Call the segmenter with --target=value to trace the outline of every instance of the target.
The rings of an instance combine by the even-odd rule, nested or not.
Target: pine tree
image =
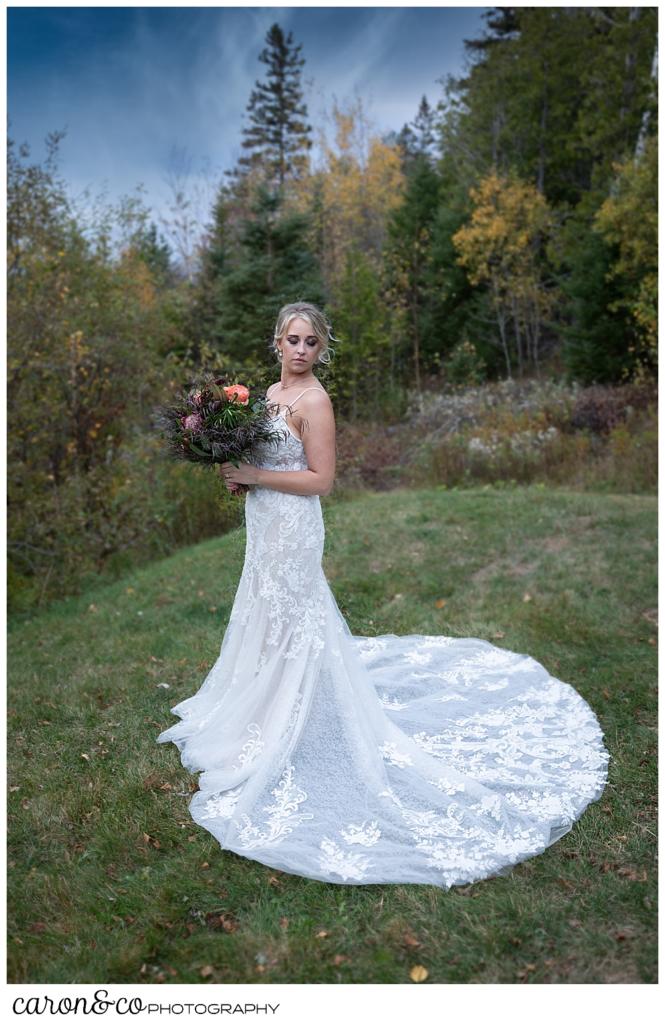
[[[234,255],[232,268],[228,268],[218,277],[215,287],[216,312],[215,327],[216,341],[225,353],[239,360],[254,360],[264,363],[268,353],[268,342],[277,312],[282,304],[300,300],[323,303],[323,293],[318,267],[306,241],[309,225],[304,214],[284,212],[281,194],[259,185],[248,219],[242,224],[237,251]]]
[[[222,327],[219,320],[220,310],[220,295],[223,276],[231,270],[231,246],[229,224],[229,199],[227,190],[221,187],[214,204],[212,214],[212,222],[207,229],[205,241],[201,248],[200,259],[200,270],[193,290],[184,333],[194,356],[198,353],[200,340],[204,339],[215,348],[221,348],[223,337]]]
[[[433,152],[436,140],[435,112],[428,103],[427,96],[423,94],[415,120],[404,125],[401,130],[394,138],[395,144],[400,147],[402,156],[402,169],[405,174],[409,175],[416,165],[418,157],[422,157],[433,163],[434,156]]]
[[[428,302],[427,283],[430,255],[431,230],[439,201],[439,178],[424,152],[416,152],[408,176],[402,204],[393,212],[389,223],[386,256],[386,274],[392,304],[403,311],[405,322],[408,326],[409,345],[415,388],[420,391],[423,365],[423,316]]]
[[[386,325],[386,311],[380,295],[379,279],[368,258],[352,243],[346,254],[344,273],[337,291],[333,314],[337,339],[336,354],[339,363],[335,377],[336,395],[341,409],[355,421],[360,415],[365,419],[370,415],[381,415],[380,402],[390,378],[390,340]]]
[[[566,228],[566,234],[575,236],[575,258],[571,269],[561,274],[559,283],[567,299],[565,319],[559,322],[558,331],[563,340],[562,352],[564,365],[569,378],[585,384],[616,382],[621,379],[622,372],[627,363],[628,349],[635,339],[635,328],[623,309],[610,311],[616,301],[625,297],[625,287],[621,281],[611,278],[610,272],[616,256],[616,246],[608,243],[579,218],[572,218]]]
[[[163,285],[173,282],[173,277],[171,263],[171,250],[164,238],[159,239],[157,226],[151,221],[150,226],[137,233],[132,240],[135,251],[151,270],[158,284]]]
[[[435,114],[428,101],[426,95],[423,94],[413,126],[416,142],[416,151],[428,158],[432,157],[432,153],[435,143]]]
[[[258,59],[268,67],[266,82],[256,82],[247,107],[250,123],[243,131],[242,147],[249,153],[238,160],[239,168],[250,170],[258,167],[263,170],[269,183],[282,189],[287,179],[299,177],[307,165],[307,153],[312,144],[310,139],[311,127],[307,123],[307,106],[303,103],[300,76],[305,60],[300,56],[301,44],[294,46],[291,32],[285,37],[279,25],[275,22],[266,35],[267,45]]]

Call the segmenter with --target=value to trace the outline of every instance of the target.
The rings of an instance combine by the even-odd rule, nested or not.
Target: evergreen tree
[[[616,256],[615,247],[606,244],[596,231],[576,218],[567,225],[566,232],[574,241],[575,250],[573,267],[560,277],[560,285],[567,298],[565,321],[557,326],[563,340],[563,358],[568,377],[584,384],[617,382],[621,377],[626,364],[627,352],[636,331],[628,315],[621,311],[610,312],[609,307],[622,296],[621,282],[610,279],[610,271]]]
[[[656,115],[651,73],[657,28],[657,10],[653,8],[500,8],[486,19],[494,34],[486,39],[464,41],[473,63],[467,76],[448,80],[443,108],[443,149],[455,155],[458,176],[470,187],[493,165],[501,174],[513,169],[525,180],[531,180],[552,205],[567,204],[574,209],[592,185],[603,198],[612,176],[612,161],[634,152],[647,107]]]
[[[145,262],[152,272],[156,283],[160,285],[172,284],[174,280],[171,264],[171,250],[168,244],[163,238],[158,239],[157,226],[152,221],[149,227],[137,233],[132,240],[133,246],[138,256]]]
[[[333,317],[337,339],[336,356],[339,362],[335,382],[340,408],[354,420],[360,415],[364,419],[373,414],[380,414],[380,400],[390,375],[391,365],[385,308],[380,297],[379,279],[368,258],[355,244],[347,251],[344,272],[337,294]]]
[[[240,169],[249,170],[258,167],[263,171],[269,183],[282,189],[287,179],[300,176],[307,166],[307,153],[312,144],[309,135],[312,129],[306,122],[307,108],[303,101],[300,77],[305,60],[300,55],[301,45],[294,46],[291,32],[285,37],[279,25],[274,23],[266,35],[267,45],[258,58],[268,69],[265,82],[256,82],[248,103],[249,126],[244,128],[242,146],[249,154],[238,159]]]
[[[221,290],[223,277],[231,270],[231,247],[229,222],[230,214],[230,204],[228,190],[220,187],[212,212],[212,222],[208,228],[206,237],[201,249],[199,274],[192,293],[185,334],[193,353],[197,354],[199,341],[204,339],[214,348],[220,349],[224,338],[219,320],[221,301]]]
[[[407,180],[403,202],[393,213],[389,222],[386,252],[386,273],[391,304],[398,309],[402,309],[409,339],[407,349],[416,389],[420,389],[423,364],[423,320],[429,300],[427,284],[429,271],[431,230],[439,200],[439,178],[424,152],[416,152]]]
[[[425,274],[425,288],[427,300],[422,317],[423,349],[433,365],[441,362],[458,344],[466,331],[474,345],[481,350],[487,363],[494,363],[494,347],[489,339],[485,342],[486,327],[481,331],[475,319],[479,305],[486,306],[484,293],[472,287],[464,270],[457,261],[458,253],[452,241],[453,236],[466,220],[467,210],[462,197],[455,196],[453,188],[447,188],[444,183],[441,190],[441,199],[431,226],[431,239],[428,265]],[[490,310],[486,309],[486,322],[490,321]]]
[[[464,40],[465,46],[470,53],[480,53],[484,54],[496,44],[505,38],[513,38],[520,30],[520,8],[504,7],[499,7],[483,13],[482,16],[488,27],[494,35],[485,36],[481,39],[475,40]]]
[[[428,158],[432,157],[435,143],[435,113],[428,101],[426,95],[423,94],[413,126],[414,131],[416,152]]]
[[[308,222],[304,214],[284,212],[282,195],[259,185],[251,211],[251,216],[242,224],[237,251],[234,255],[233,266],[221,272],[215,292],[217,311],[215,322],[215,338],[224,352],[235,359],[265,363],[270,335],[278,309],[285,303],[300,300],[322,303],[324,297],[318,266],[307,244]]]
[[[402,156],[402,171],[408,175],[414,167],[419,156],[433,161],[436,138],[435,112],[429,104],[427,97],[423,94],[416,117],[413,122],[404,124],[400,132],[394,136],[394,142],[400,148]]]

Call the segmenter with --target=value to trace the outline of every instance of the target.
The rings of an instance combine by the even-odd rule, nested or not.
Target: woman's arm
[[[332,484],[324,487],[324,481],[320,475],[310,470],[296,471],[281,471],[258,469],[256,473],[255,485],[297,495],[317,495],[326,496],[332,489]]]

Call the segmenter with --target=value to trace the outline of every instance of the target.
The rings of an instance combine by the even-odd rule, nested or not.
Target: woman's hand
[[[219,471],[228,489],[233,492],[237,493],[246,489],[248,485],[256,484],[258,481],[258,468],[248,463],[242,463],[237,467],[230,462],[225,462],[219,465]]]

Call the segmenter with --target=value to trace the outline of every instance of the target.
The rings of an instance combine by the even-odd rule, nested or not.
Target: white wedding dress
[[[160,734],[156,742],[175,742],[185,768],[202,773],[190,806],[191,816],[227,850],[289,873],[340,884],[425,883],[446,888],[509,872],[514,864],[537,855],[568,832],[590,802],[598,800],[606,783],[609,758],[597,718],[582,696],[528,655],[502,649],[482,639],[416,635],[353,636],[323,574],[324,525],[319,497],[293,495],[254,485],[246,495],[246,549],[244,566],[219,656],[198,691],[171,709],[181,720]],[[303,446],[280,415],[285,433],[278,445],[255,452],[253,463],[278,472],[308,469]]]

